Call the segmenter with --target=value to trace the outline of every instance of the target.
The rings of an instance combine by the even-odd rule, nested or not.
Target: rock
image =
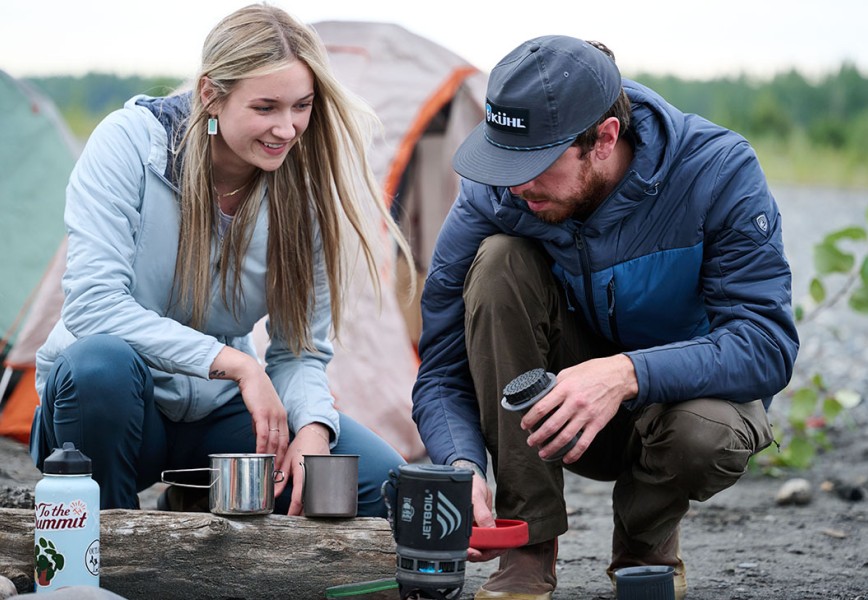
[[[775,498],[777,504],[782,505],[794,504],[797,505],[806,505],[811,502],[813,493],[811,483],[805,479],[801,478],[795,478],[789,480],[782,485],[778,491]]]
[[[0,489],[0,508],[9,508],[34,509],[34,497],[32,488],[26,487],[15,487],[5,486]]]
[[[5,577],[0,576],[0,600],[4,600],[17,595],[17,591],[15,586],[11,580]]]
[[[859,482],[853,481],[846,481],[839,479],[832,479],[824,482],[822,488],[825,491],[834,492],[840,498],[846,501],[853,502],[857,502],[861,501],[865,498],[866,494],[865,490]]]

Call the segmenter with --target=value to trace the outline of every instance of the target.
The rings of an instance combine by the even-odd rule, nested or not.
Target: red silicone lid
[[[492,549],[515,548],[525,545],[528,541],[528,526],[526,521],[506,519],[495,519],[496,527],[472,527],[472,533],[470,539],[470,547],[477,549]]]

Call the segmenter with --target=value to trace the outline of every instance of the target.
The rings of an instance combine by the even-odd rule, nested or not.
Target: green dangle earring
[[[218,131],[218,122],[216,117],[210,117],[207,122],[207,133],[212,136],[216,135]]]

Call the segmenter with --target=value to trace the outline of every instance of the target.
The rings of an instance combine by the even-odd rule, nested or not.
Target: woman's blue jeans
[[[92,460],[93,478],[99,483],[102,509],[139,507],[138,492],[159,481],[163,470],[210,467],[209,454],[256,452],[251,417],[239,395],[201,420],[193,422],[173,422],[165,417],[154,402],[152,375],[142,358],[125,341],[111,335],[96,335],[77,340],[58,357],[51,370],[34,418],[30,445],[33,458],[39,468],[53,449],[69,441]],[[332,454],[360,454],[358,516],[386,517],[386,509],[380,491],[382,483],[404,460],[389,444],[363,426],[341,413],[340,418],[341,434]],[[292,488],[289,484],[275,503],[275,512],[286,514],[290,502]]]

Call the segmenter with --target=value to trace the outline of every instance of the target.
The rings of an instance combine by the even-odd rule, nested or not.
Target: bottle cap
[[[45,459],[43,467],[43,473],[50,474],[76,475],[83,474],[91,475],[92,471],[92,460],[75,448],[75,445],[71,442],[64,442],[63,448],[56,448],[49,457]]]
[[[528,407],[545,394],[554,384],[556,380],[555,376],[541,368],[536,368],[521,374],[506,385],[503,391],[502,403],[504,407],[515,410]]]

